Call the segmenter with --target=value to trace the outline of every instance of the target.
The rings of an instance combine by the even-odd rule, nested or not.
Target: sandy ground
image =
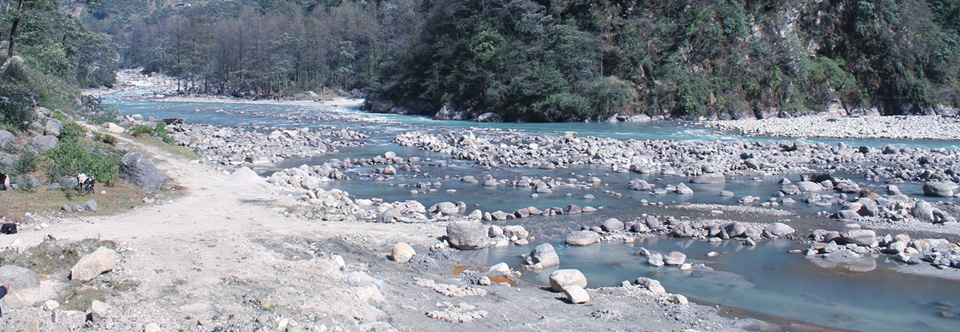
[[[503,285],[479,286],[472,283],[479,273],[453,274],[454,265],[476,266],[478,252],[460,251],[443,246],[439,240],[446,232],[442,224],[394,224],[326,222],[283,217],[284,206],[295,199],[256,178],[225,175],[202,163],[182,159],[148,146],[140,147],[149,151],[157,166],[186,189],[186,194],[169,203],[143,206],[119,215],[60,219],[41,231],[26,230],[17,235],[0,237],[0,248],[18,241],[21,248],[29,248],[51,236],[63,242],[93,238],[118,242],[121,256],[119,267],[89,283],[89,287],[102,288],[123,283],[135,283],[133,289],[110,292],[105,302],[111,307],[108,313],[86,324],[91,331],[143,331],[150,323],[164,331],[243,331],[266,330],[313,331],[456,330],[735,330],[771,326],[752,319],[737,320],[718,316],[715,308],[691,304],[676,304],[636,286],[590,289],[592,300],[585,305],[567,304],[564,295],[521,282],[516,288]],[[39,304],[66,288],[67,280],[43,280],[44,295],[35,305],[6,312],[0,320],[0,330],[76,331],[86,313],[55,310],[52,315]],[[409,242],[418,253],[411,262],[400,264],[386,259],[396,242]],[[417,284],[417,277],[462,291],[483,290],[484,295],[450,296]]]

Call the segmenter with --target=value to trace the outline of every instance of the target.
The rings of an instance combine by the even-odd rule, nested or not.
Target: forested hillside
[[[0,75],[0,122],[16,127],[23,126],[33,112],[32,106],[37,105],[53,109],[59,108],[67,109],[79,106],[76,91],[76,87],[91,87],[112,84],[118,65],[118,49],[109,36],[89,30],[70,9],[82,7],[85,3],[80,1],[40,0],[3,1],[0,8],[0,57],[5,62]]]
[[[686,0],[662,1],[564,0],[387,0],[375,1],[261,0],[205,1],[178,4],[166,1],[104,0],[84,17],[98,30],[110,33],[122,49],[122,63],[181,77],[185,91],[252,96],[274,96],[324,88],[361,89],[383,104],[430,115],[445,105],[470,117],[492,111],[511,121],[574,121],[620,114],[710,115],[721,118],[762,117],[820,111],[832,104],[853,112],[876,108],[883,114],[922,113],[957,107],[960,69],[960,3],[947,0],[746,1]]]

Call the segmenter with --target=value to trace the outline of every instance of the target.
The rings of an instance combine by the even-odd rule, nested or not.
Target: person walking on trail
[[[0,299],[2,299],[8,293],[10,289],[10,284],[8,283],[4,283],[6,284],[0,285]],[[3,314],[2,309],[0,309],[0,316],[4,315]]]

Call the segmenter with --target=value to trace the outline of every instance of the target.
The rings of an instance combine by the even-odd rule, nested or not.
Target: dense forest
[[[82,1],[40,0],[11,0],[0,3],[0,53],[4,63],[0,79],[0,123],[18,127],[25,126],[33,112],[32,106],[37,105],[53,109],[59,108],[66,109],[79,107],[77,87],[93,87],[113,84],[116,71],[119,67],[118,48],[108,35],[92,31],[69,9],[85,7],[89,2]]]
[[[877,109],[883,114],[924,113],[957,106],[960,68],[960,3],[948,0],[770,0],[766,1],[700,0],[641,1],[637,0],[273,0],[194,1],[186,4],[168,1],[100,0],[98,6],[88,8],[84,19],[94,30],[109,33],[121,48],[122,65],[180,77],[185,92],[273,96],[331,88],[366,91],[372,99],[430,115],[444,106],[474,115],[495,111],[509,121],[568,121],[603,118],[615,114],[707,115],[722,118],[762,117],[820,111],[834,104],[850,111]]]

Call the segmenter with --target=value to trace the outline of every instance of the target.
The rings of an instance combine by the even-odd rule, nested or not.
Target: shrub
[[[110,135],[106,135],[102,137],[102,142],[108,144],[112,146],[115,146],[117,142],[117,138],[114,136]]]
[[[129,131],[132,136],[136,136],[138,137],[143,135],[152,136],[154,135],[154,129],[144,125],[139,125],[133,127],[129,129]]]
[[[120,112],[115,109],[117,108],[110,106],[106,107],[102,107],[95,110],[88,115],[86,119],[95,124],[100,125],[109,122],[116,122],[120,117]]]
[[[160,139],[164,142],[168,144],[173,144],[174,142],[173,138],[167,133],[166,128],[166,124],[163,122],[158,122],[155,127],[154,132],[155,136]]]
[[[75,142],[86,134],[86,130],[79,125],[74,122],[71,122],[64,125],[61,129],[60,135],[61,141],[70,141]]]
[[[91,175],[101,182],[111,186],[115,184],[119,169],[120,154],[116,151],[108,149],[86,147],[80,142],[61,142],[61,144],[47,152],[47,173],[50,178],[58,178],[64,176],[71,176],[81,173]]]
[[[34,106],[33,99],[33,95],[24,90],[14,87],[10,87],[4,85],[0,87],[0,123],[8,125],[18,130],[27,130],[33,117],[33,110]]]
[[[16,162],[14,166],[14,172],[17,174],[25,174],[33,172],[38,169],[39,161],[39,157],[37,153],[32,151],[24,151]]]

